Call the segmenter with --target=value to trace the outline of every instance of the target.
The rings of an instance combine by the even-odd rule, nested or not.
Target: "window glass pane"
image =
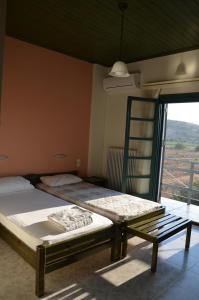
[[[143,141],[130,140],[129,143],[129,155],[134,155],[132,154],[139,156],[151,156],[152,154],[152,141]]]
[[[130,136],[135,137],[143,137],[152,138],[153,136],[153,132],[154,124],[153,122],[135,121],[131,121],[130,128]]]
[[[134,101],[132,106],[131,109],[131,117],[142,118],[154,118],[155,107],[155,103],[153,102]]]
[[[136,187],[135,192],[138,193],[149,193],[149,191],[150,179],[136,179]]]

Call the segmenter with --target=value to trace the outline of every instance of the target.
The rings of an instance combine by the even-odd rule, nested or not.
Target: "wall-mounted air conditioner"
[[[132,74],[128,77],[108,77],[103,80],[103,86],[105,91],[110,92],[121,91],[123,92],[133,88],[140,88],[140,74],[138,73],[134,73],[136,74]]]

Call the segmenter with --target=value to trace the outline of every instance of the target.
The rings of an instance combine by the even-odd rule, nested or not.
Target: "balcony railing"
[[[162,195],[177,200],[185,202],[188,204],[192,204],[199,205],[199,176],[198,177],[198,181],[196,180],[194,181],[195,178],[194,175],[199,175],[199,171],[196,167],[199,166],[199,162],[188,159],[181,159],[170,157],[166,157],[164,160],[163,176],[162,185]],[[185,175],[186,179],[184,182],[179,174]],[[190,167],[188,168],[184,167],[187,163]],[[183,167],[178,167],[179,162]]]

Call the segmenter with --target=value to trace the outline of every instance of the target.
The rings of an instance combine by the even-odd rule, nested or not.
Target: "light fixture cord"
[[[124,26],[124,10],[121,10],[121,26],[120,41],[120,53],[119,57],[121,61],[122,60],[122,56],[123,44],[123,40]]]
[[[120,60],[122,60],[123,45],[123,41],[124,27],[124,15],[125,11],[128,7],[128,6],[127,2],[126,2],[122,1],[124,2],[120,2],[119,1],[118,6],[121,12],[121,25],[120,40]]]

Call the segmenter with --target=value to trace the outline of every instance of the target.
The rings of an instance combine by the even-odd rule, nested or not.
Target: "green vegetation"
[[[188,198],[189,198],[189,194],[190,192],[186,190],[179,190],[179,192],[177,196],[174,192],[172,195],[172,199],[177,200],[183,202],[187,202]],[[192,188],[198,191],[193,191],[191,195],[191,198],[194,200],[199,200],[199,183],[198,181],[194,183]]]
[[[166,141],[166,147],[172,149],[176,149],[176,144],[178,144],[178,141]],[[196,151],[196,146],[195,144],[185,143],[184,141],[183,146],[184,144],[184,149],[188,150],[192,150]]]
[[[185,145],[181,143],[177,143],[175,146],[175,149],[181,150],[185,149]]]
[[[199,179],[195,174],[194,179],[194,183],[192,189],[197,191],[191,191],[185,188],[181,190],[176,187],[174,190],[174,185],[178,186],[181,182],[188,185],[189,183],[189,173],[181,172],[180,169],[185,169],[189,170],[191,166],[191,162],[199,163],[199,125],[178,121],[168,120],[166,140],[165,158],[171,158],[165,161],[164,168],[169,170],[163,173],[163,183],[168,184],[168,186],[165,190],[165,196],[170,195],[172,199],[174,199],[183,202],[187,202],[190,197],[192,199],[191,202],[193,204],[199,205]],[[171,170],[168,168],[171,167]],[[175,170],[175,166],[177,170]]]
[[[180,121],[168,120],[167,123],[167,130],[166,139],[169,145],[171,143],[177,144],[175,143],[181,143],[186,145],[186,144],[198,146],[199,136],[199,125],[194,124]]]

